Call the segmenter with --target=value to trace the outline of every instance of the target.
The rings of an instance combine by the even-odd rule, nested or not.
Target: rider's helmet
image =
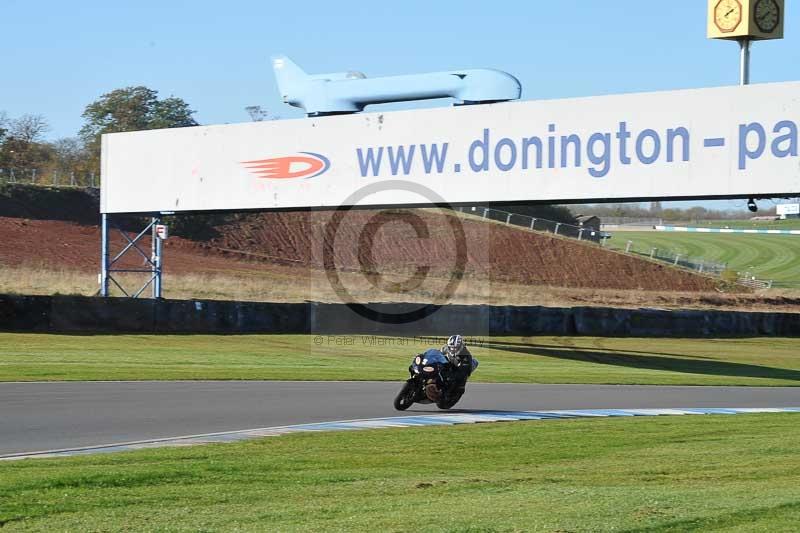
[[[445,346],[445,355],[450,358],[454,358],[460,355],[464,349],[465,345],[463,337],[460,335],[453,335],[449,337]]]

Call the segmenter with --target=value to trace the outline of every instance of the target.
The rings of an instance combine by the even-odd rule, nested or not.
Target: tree
[[[43,116],[39,115],[25,115],[13,120],[9,120],[4,113],[0,117],[0,142],[0,167],[6,167],[23,171],[39,167],[48,161],[50,156],[48,148],[42,141],[44,135],[50,128]]]
[[[194,112],[184,100],[174,97],[159,99],[157,91],[141,86],[118,89],[103,95],[97,100],[87,106],[82,115],[86,122],[79,132],[95,168],[99,167],[101,135],[108,133],[194,126],[199,125],[192,116]]]
[[[259,105],[251,105],[244,108],[250,117],[252,121],[256,122],[274,120],[278,119],[279,117],[275,115],[271,115],[269,111],[263,108]]]
[[[44,134],[50,129],[49,125],[46,120],[42,115],[38,115],[26,114],[10,122],[10,126],[8,135],[24,143],[28,144],[41,142]]]
[[[2,145],[8,131],[7,128],[9,121],[7,115],[4,111],[0,111],[0,145]]]
[[[573,225],[576,224],[576,219],[568,207],[555,205],[527,204],[518,204],[514,205],[506,205],[497,209],[504,211],[534,218],[554,221]]]
[[[84,162],[87,159],[83,143],[77,138],[63,138],[50,143],[54,161],[59,171],[67,172],[74,171],[81,171]]]

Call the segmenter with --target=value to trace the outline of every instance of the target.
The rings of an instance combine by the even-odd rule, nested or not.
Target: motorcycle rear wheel
[[[394,399],[394,408],[399,411],[403,411],[409,408],[414,402],[414,383],[408,380]]]
[[[464,389],[457,391],[453,392],[452,395],[448,395],[443,398],[438,402],[436,404],[439,409],[446,410],[452,408],[460,400],[464,393]]]

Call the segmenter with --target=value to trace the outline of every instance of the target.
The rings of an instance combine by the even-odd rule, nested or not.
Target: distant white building
[[[783,220],[789,218],[800,218],[800,203],[788,203],[786,204],[780,204],[776,206],[776,214]]]

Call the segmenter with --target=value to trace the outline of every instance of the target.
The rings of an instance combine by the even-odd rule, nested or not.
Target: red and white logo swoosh
[[[241,162],[248,170],[260,178],[273,179],[281,179],[312,178],[324,173],[330,168],[330,161],[325,157],[319,154],[310,152],[300,152],[298,155]]]

